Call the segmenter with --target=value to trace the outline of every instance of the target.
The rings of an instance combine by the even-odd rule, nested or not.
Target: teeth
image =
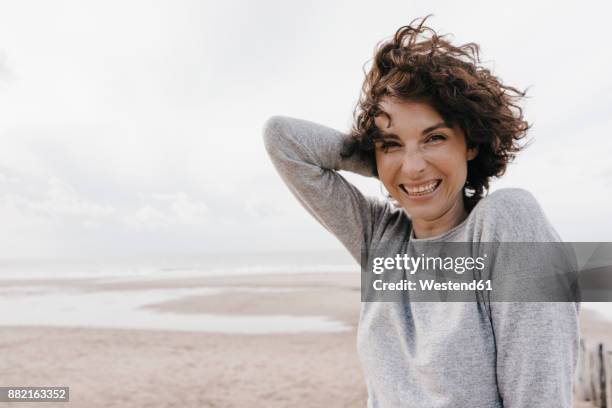
[[[436,186],[438,185],[438,181],[433,181],[430,183],[426,184],[415,187],[407,187],[406,185],[402,185],[402,186],[407,193],[412,194],[424,194],[429,193],[435,190]]]

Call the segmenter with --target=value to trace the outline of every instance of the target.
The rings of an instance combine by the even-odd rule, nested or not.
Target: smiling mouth
[[[439,179],[414,187],[408,187],[404,184],[400,184],[400,188],[409,196],[414,197],[424,196],[433,192],[438,188],[442,181],[443,180]]]

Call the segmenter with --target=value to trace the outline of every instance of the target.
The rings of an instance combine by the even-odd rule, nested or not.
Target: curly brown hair
[[[429,15],[421,19],[415,19],[409,25],[399,28],[393,37],[377,45],[372,65],[364,80],[359,101],[354,112],[355,118],[349,139],[341,156],[350,157],[356,152],[372,164],[374,175],[378,178],[374,149],[375,141],[382,137],[374,122],[375,117],[384,113],[379,104],[384,96],[407,101],[424,102],[430,104],[448,124],[459,126],[464,132],[468,148],[478,147],[479,155],[468,163],[467,179],[464,189],[464,200],[468,211],[486,194],[491,177],[499,177],[505,172],[507,165],[523,147],[519,142],[525,135],[530,126],[523,118],[522,109],[515,103],[527,94],[503,83],[487,69],[480,65],[479,46],[473,42],[454,47],[447,39],[447,35],[439,35],[432,29],[424,25]]]

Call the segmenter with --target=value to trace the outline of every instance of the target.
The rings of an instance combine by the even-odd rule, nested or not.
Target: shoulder
[[[504,188],[491,193],[480,201],[473,210],[473,219],[479,224],[483,234],[496,240],[505,241],[519,241],[530,242],[543,240],[548,241],[559,241],[558,235],[547,218],[542,208],[532,193],[520,188]]]
[[[370,197],[376,202],[372,207],[371,219],[372,221],[372,232],[373,242],[398,239],[397,237],[405,238],[407,234],[409,235],[412,224],[410,218],[404,209],[400,206],[398,206],[387,199],[383,199],[379,197]]]
[[[503,188],[495,191],[484,197],[474,210],[486,213],[492,213],[496,215],[506,215],[513,218],[518,217],[520,218],[532,216],[539,213],[543,213],[542,209],[538,202],[531,192],[520,188]]]

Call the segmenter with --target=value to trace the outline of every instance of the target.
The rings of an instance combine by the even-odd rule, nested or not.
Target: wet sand
[[[158,330],[137,330],[70,327],[3,327],[0,339],[0,386],[70,386],[70,403],[47,403],[43,406],[90,407],[260,407],[365,407],[367,395],[356,350],[356,328],[359,311],[359,274],[338,273],[317,275],[263,276],[123,281],[92,280],[2,281],[0,288],[22,287],[34,284],[44,287],[93,293],[101,291],[127,291],[170,288],[234,287],[234,292],[203,296],[192,296],[146,305],[146,309],[159,313],[175,313],[194,316],[206,314],[326,316],[345,322],[351,329],[337,333],[235,334]],[[590,341],[612,341],[612,325],[586,309],[581,314],[581,333]],[[255,292],[247,288],[292,288],[290,292]],[[2,403],[8,407],[41,407],[40,403]],[[575,407],[589,407],[588,403],[576,403]]]

